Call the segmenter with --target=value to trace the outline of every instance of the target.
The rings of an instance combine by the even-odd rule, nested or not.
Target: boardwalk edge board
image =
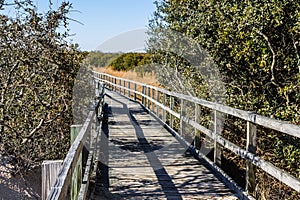
[[[258,125],[277,131],[299,138],[300,138],[300,126],[295,125],[287,122],[274,119],[262,116],[250,111],[246,111],[234,108],[217,103],[204,100],[194,97],[173,92],[153,86],[144,84],[139,82],[117,77],[103,73],[94,72],[94,78],[106,84],[106,87],[115,90],[117,89],[123,92],[123,96],[126,96],[126,90],[129,99],[136,100],[138,95],[142,98],[142,103],[149,102],[143,105],[147,110],[161,120],[156,114],[153,109],[154,104],[157,109],[159,108],[184,122],[189,124],[199,131],[214,139],[218,144],[228,149],[247,161],[248,163],[254,164],[269,174],[292,188],[298,192],[300,192],[300,180],[281,169],[255,155],[255,151],[250,150],[246,150],[232,143],[221,136],[202,126],[196,121],[187,118],[180,113],[175,112],[172,108],[159,101],[159,97],[158,93],[167,96],[194,103],[201,106],[211,109],[218,112],[236,117],[246,121],[248,123],[252,123],[254,127]],[[246,139],[253,141],[247,141],[247,144],[256,144],[256,140],[250,137]],[[137,91],[137,86],[143,89],[142,91]],[[157,91],[156,99],[153,91]],[[150,107],[150,101],[152,105],[152,110]],[[133,83],[134,87],[130,87]]]
[[[104,95],[104,84],[98,83],[99,85],[97,86],[100,91],[97,97],[97,101],[95,107],[88,112],[88,115],[77,136],[75,140],[72,144],[61,166],[61,168],[55,182],[52,187],[47,197],[47,200],[59,200],[70,199],[72,195],[70,194],[72,182],[72,178],[73,174],[76,170],[75,169],[78,159],[82,156],[84,152],[83,150],[87,141],[89,146],[89,147],[93,147],[94,137],[92,134],[93,132],[91,130],[93,122],[97,121],[100,126],[100,118]],[[79,198],[85,199],[86,193],[85,187],[88,187],[88,181],[86,180],[86,176],[84,176],[83,182],[76,183],[75,185],[79,185],[81,187],[72,188],[75,189],[75,193],[81,197]],[[95,157],[94,155],[88,155],[88,159],[87,166],[83,166],[89,171],[85,171],[83,175],[87,175],[91,174],[90,171],[91,165],[94,161]],[[93,148],[90,149],[90,154],[94,154],[93,152]],[[82,187],[82,191],[80,194],[79,192]],[[87,139],[89,136],[90,138],[89,142]],[[97,133],[96,138],[99,137]],[[75,196],[76,200],[78,198]]]

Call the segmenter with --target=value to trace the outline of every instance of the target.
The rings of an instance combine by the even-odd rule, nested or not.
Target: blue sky
[[[78,11],[71,12],[70,17],[82,23],[84,25],[74,22],[70,22],[71,33],[76,34],[72,38],[73,42],[79,44],[82,50],[95,50],[105,43],[107,48],[108,41],[112,41],[121,35],[129,32],[134,33],[134,30],[139,31],[148,27],[148,21],[151,17],[155,9],[154,0],[69,0],[73,5],[73,9]],[[48,0],[35,0],[40,8],[47,5]],[[52,0],[55,6],[63,0]],[[122,51],[122,44],[120,44],[120,51]],[[116,45],[114,49],[118,48]]]

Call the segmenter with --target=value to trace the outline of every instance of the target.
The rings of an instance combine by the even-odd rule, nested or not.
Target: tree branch
[[[295,37],[292,37],[293,45],[294,48],[296,52],[297,59],[298,59],[297,63],[299,74],[300,72],[300,58],[297,46],[298,42],[299,41],[295,41],[294,38]]]
[[[278,85],[275,81],[274,69],[276,61],[276,54],[270,42],[268,37],[265,34],[258,30],[255,31],[264,38],[267,42],[269,47],[272,54],[272,58],[271,71],[271,77],[272,75],[271,81],[274,85],[278,86]]]

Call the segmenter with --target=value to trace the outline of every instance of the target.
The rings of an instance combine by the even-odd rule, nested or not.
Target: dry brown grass
[[[117,71],[113,70],[109,65],[108,67],[94,68],[95,71],[112,75],[113,76],[119,77],[127,79],[132,80],[146,84],[156,86],[158,86],[158,84],[154,73],[147,73],[142,76],[137,73],[138,72],[132,71]]]

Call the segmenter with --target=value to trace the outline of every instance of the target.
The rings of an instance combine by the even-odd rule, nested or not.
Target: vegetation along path
[[[216,175],[188,153],[170,133],[152,116],[139,104],[124,97],[114,92],[107,90],[105,100],[107,104],[108,118],[106,134],[101,138],[102,144],[100,145],[102,149],[100,155],[106,156],[100,156],[101,170],[100,176],[97,179],[95,192],[92,199],[237,199],[234,193],[229,189],[218,179]]]

